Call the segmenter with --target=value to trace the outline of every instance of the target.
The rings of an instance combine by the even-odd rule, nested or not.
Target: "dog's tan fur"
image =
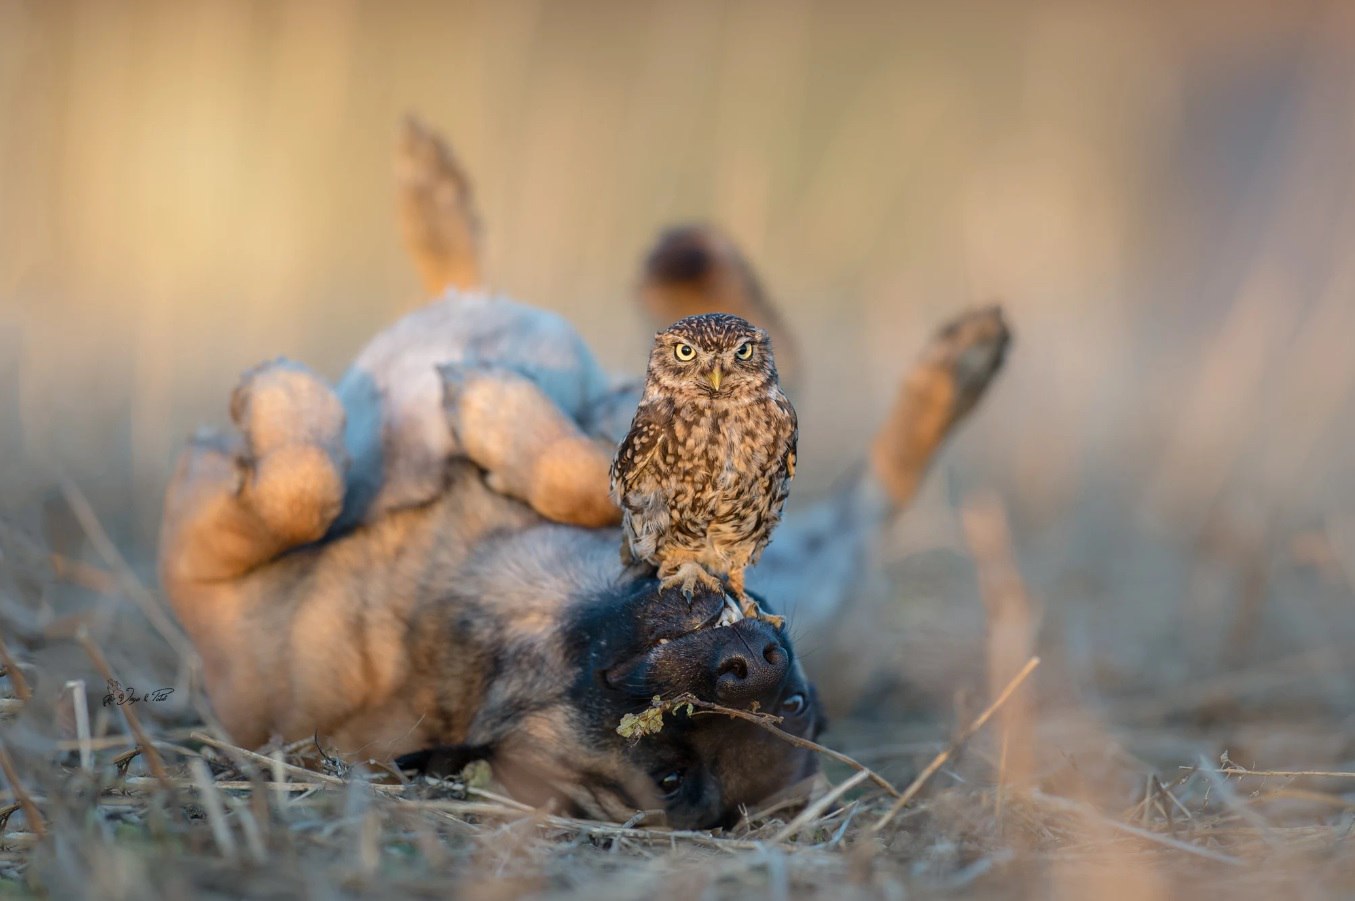
[[[597,411],[624,406],[625,390],[609,390],[590,374],[564,386],[477,358],[473,335],[448,334],[402,322],[374,341],[336,391],[296,363],[276,362],[248,372],[232,399],[233,434],[200,434],[185,451],[166,495],[161,546],[163,587],[204,661],[206,687],[216,714],[235,739],[246,745],[319,734],[350,756],[388,757],[434,745],[498,743],[505,771],[523,799],[543,798],[583,770],[625,787],[637,778],[615,751],[585,737],[566,694],[561,618],[574,600],[624,585],[615,555],[617,512],[607,498],[611,451],[625,420]],[[995,310],[965,316],[939,335],[910,374],[890,419],[872,446],[869,468],[836,495],[790,518],[751,581],[791,611],[809,590],[821,604],[852,591],[852,564],[885,517],[906,505],[937,448],[983,392],[1001,360],[1007,332]],[[410,125],[402,151],[430,164],[421,186],[404,183],[406,233],[476,235],[468,182],[447,153],[428,155],[429,133]],[[411,250],[428,280],[464,286],[480,273],[476,240],[412,240]],[[439,353],[446,337],[450,364],[415,387],[394,362]],[[355,439],[355,397],[383,403],[379,436]],[[413,315],[455,317],[470,301],[454,296]],[[460,185],[454,204],[421,199],[418,192],[446,193],[440,179]],[[625,811],[593,792],[585,809],[602,816]],[[528,321],[552,336],[565,325],[534,311]],[[490,300],[478,316],[518,315]],[[354,485],[376,486],[357,503]]]

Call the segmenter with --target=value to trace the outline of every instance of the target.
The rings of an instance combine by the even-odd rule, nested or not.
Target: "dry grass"
[[[0,761],[0,892],[71,897],[510,895],[602,897],[731,895],[1139,897],[1355,894],[1355,420],[1355,208],[1354,23],[1349,3],[1115,3],[657,2],[488,4],[141,3],[0,4],[0,402]],[[1020,337],[1007,371],[907,517],[880,542],[879,579],[827,634],[797,634],[796,644],[833,710],[826,743],[898,788],[954,747],[891,821],[891,792],[838,759],[824,762],[837,805],[763,811],[727,835],[576,822],[520,809],[482,785],[402,786],[376,766],[339,773],[309,743],[261,761],[228,746],[197,698],[193,655],[148,578],[162,489],[174,449],[197,423],[222,414],[227,387],[244,367],[284,352],[332,374],[418,290],[390,224],[389,149],[393,125],[412,108],[446,129],[477,179],[494,284],[573,318],[612,368],[633,372],[643,360],[647,325],[624,298],[642,248],[662,224],[694,216],[719,221],[750,251],[805,349],[801,498],[847,469],[896,387],[901,358],[956,307],[1000,296]],[[101,703],[102,678],[81,635],[125,685],[175,688],[166,703],[137,705],[138,725]],[[1041,667],[975,735],[958,740],[1033,653]]]
[[[8,877],[66,898],[93,884],[106,897],[173,896],[185,890],[226,895],[439,896],[453,890],[565,897],[626,897],[751,889],[781,896],[806,890],[869,897],[933,890],[1015,896],[1086,890],[1138,898],[1195,888],[1264,898],[1299,875],[1310,888],[1351,889],[1350,796],[1333,783],[1350,773],[1252,773],[1233,767],[1217,772],[1199,768],[1160,777],[1149,771],[1141,801],[1113,814],[1082,798],[1075,776],[1000,793],[981,776],[987,766],[967,765],[966,784],[935,787],[891,822],[891,797],[861,782],[832,808],[756,813],[726,834],[646,828],[641,815],[622,825],[580,821],[526,809],[494,792],[461,782],[405,784],[367,768],[330,774],[313,746],[258,756],[200,734],[168,731],[155,745],[170,763],[167,781],[132,774],[138,760],[128,739],[99,749],[92,772],[68,765],[42,776],[43,788],[22,797],[24,822],[7,806],[0,864]],[[44,840],[27,805],[44,808],[52,833]]]
[[[727,832],[677,831],[647,825],[641,811],[624,825],[582,821],[530,809],[492,790],[482,771],[455,780],[410,782],[377,761],[351,767],[326,755],[319,740],[249,752],[199,724],[192,704],[166,714],[160,705],[95,706],[96,730],[71,715],[72,695],[43,685],[45,675],[0,641],[8,679],[0,762],[8,791],[0,801],[0,874],[11,891],[126,898],[206,896],[440,897],[459,892],[477,896],[608,897],[815,893],[838,897],[903,897],[919,893],[972,896],[1167,897],[1191,890],[1270,898],[1286,884],[1337,894],[1355,888],[1355,769],[1253,769],[1200,751],[1231,729],[1208,725],[1221,693],[1207,685],[1156,706],[1144,698],[1107,706],[1098,717],[1078,705],[1038,700],[1028,681],[1039,660],[1033,658],[946,742],[941,723],[917,724],[907,732],[932,737],[900,746],[861,749],[861,759],[820,747],[833,789],[819,789],[817,801],[770,804]],[[695,715],[738,715],[783,736],[773,717],[677,697],[668,709],[696,705]],[[1011,730],[1021,731],[1030,747],[1030,767],[1019,776],[1003,764]],[[1233,675],[1239,698],[1284,678],[1280,667]],[[49,581],[63,570],[38,554],[25,573],[7,556],[6,576]],[[101,678],[117,678],[99,646],[82,629],[73,638]],[[905,727],[878,722],[854,732],[853,744],[896,737]],[[985,581],[1023,592],[1006,568]],[[1302,705],[1306,693],[1289,685],[1282,706]],[[902,792],[883,774],[914,774]],[[1007,557],[1001,547],[988,543],[989,567]],[[1264,726],[1267,711],[1255,706],[1249,726]],[[1014,709],[1030,720],[1012,723]]]

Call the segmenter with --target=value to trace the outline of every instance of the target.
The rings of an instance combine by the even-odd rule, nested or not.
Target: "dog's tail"
[[[403,123],[394,156],[397,191],[397,214],[406,247],[420,274],[427,297],[441,296],[446,290],[475,291],[484,287],[481,251],[481,224],[470,179],[444,139],[411,114]]]

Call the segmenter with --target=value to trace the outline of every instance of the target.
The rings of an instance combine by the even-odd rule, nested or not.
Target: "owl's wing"
[[[798,420],[794,408],[783,394],[774,401],[781,415],[777,433],[781,438],[780,450],[770,481],[767,525],[758,539],[750,560],[754,564],[760,557],[762,552],[770,542],[775,526],[779,521],[790,490],[790,485],[795,473],[798,438]]]
[[[648,484],[658,479],[653,464],[671,431],[672,423],[672,403],[641,403],[637,409],[629,432],[619,447],[611,467],[611,493],[613,502],[623,509],[627,509],[626,497],[636,492],[654,490]]]
[[[790,492],[790,480],[795,477],[795,448],[799,443],[799,417],[795,415],[795,407],[790,405],[790,398],[778,391],[774,403],[780,415],[779,419],[778,436],[783,436],[776,475],[772,489],[780,494],[775,497],[776,511],[780,512],[780,505],[786,504],[786,497]]]
[[[780,499],[780,503],[784,504],[785,496],[789,490],[789,484],[795,473],[798,438],[798,418],[794,408],[783,393],[776,401],[777,405],[783,412],[789,433],[785,446],[786,450],[782,456],[781,469],[783,488],[783,494]]]

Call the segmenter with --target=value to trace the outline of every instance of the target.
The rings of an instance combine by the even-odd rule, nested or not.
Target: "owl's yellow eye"
[[[695,358],[696,352],[692,346],[684,343],[681,343],[675,346],[675,356],[677,360],[684,362],[689,362]]]
[[[738,359],[743,360],[748,360],[752,358],[753,354],[753,346],[751,342],[744,342],[736,349],[735,354]]]

